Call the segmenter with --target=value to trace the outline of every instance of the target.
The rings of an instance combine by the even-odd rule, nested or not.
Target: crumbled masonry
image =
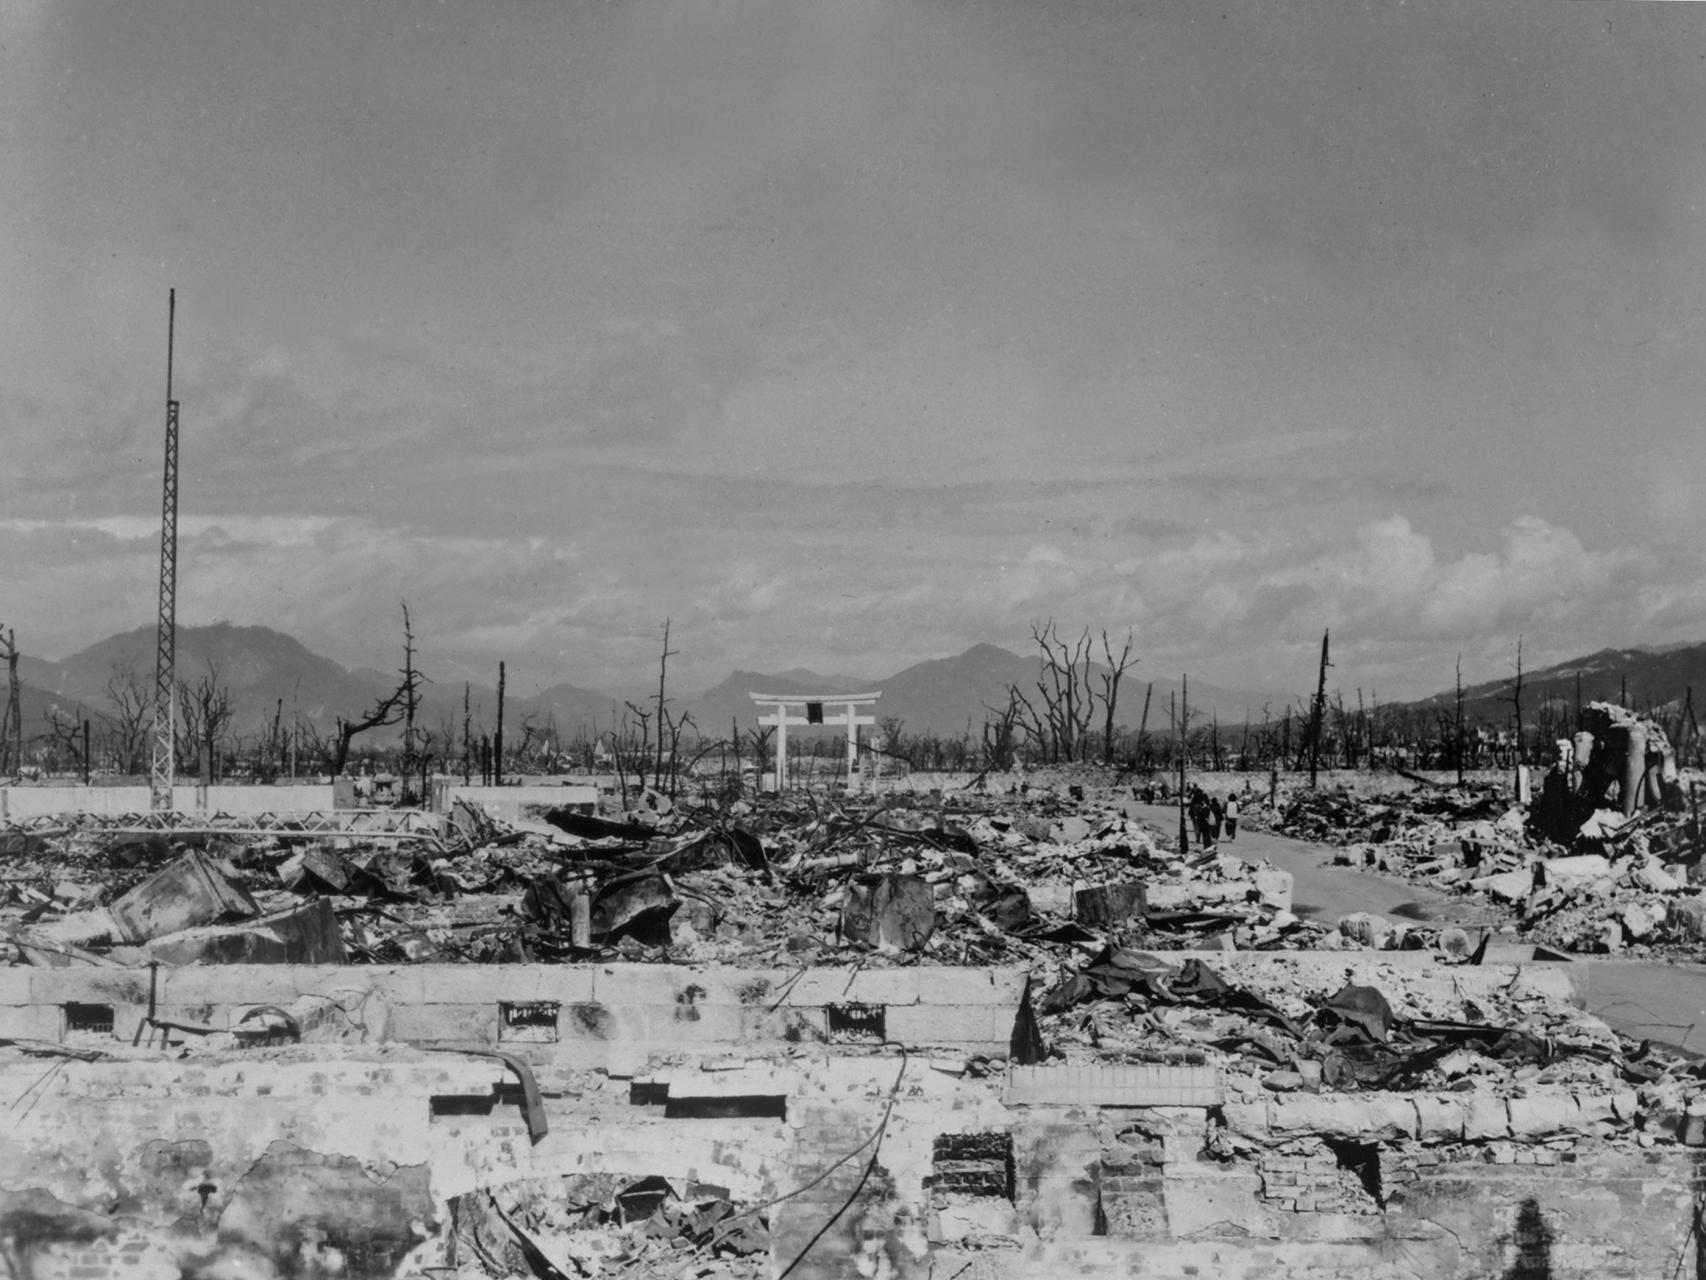
[[[1300,916],[1289,872],[1218,849],[1181,851],[1142,817],[1141,784],[1094,772],[884,796],[803,792],[707,805],[659,797],[630,809],[456,800],[447,812],[331,829],[312,821],[209,818],[139,837],[131,820],[66,814],[5,832],[0,892],[0,1274],[46,1280],[152,1277],[965,1277],[1633,1277],[1695,1273],[1706,1206],[1706,1067],[1620,1035],[1580,1007],[1565,961],[1538,959],[1533,945],[1697,957],[1706,929],[1699,829],[1662,742],[1607,714],[1596,733],[1599,774],[1566,763],[1545,821],[1581,812],[1565,841],[1497,793],[1405,782],[1376,797],[1328,789],[1243,805],[1244,818],[1334,845],[1339,859],[1463,894],[1514,933],[1353,913]]]

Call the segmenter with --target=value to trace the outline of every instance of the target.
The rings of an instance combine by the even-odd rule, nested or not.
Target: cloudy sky
[[[176,393],[183,406],[180,622],[266,623],[349,665],[395,666],[406,597],[429,674],[491,676],[505,657],[513,688],[644,683],[668,616],[683,687],[711,685],[734,667],[880,674],[986,640],[1023,651],[1033,618],[1136,633],[1145,673],[1288,691],[1309,686],[1322,627],[1333,629],[1337,681],[1399,697],[1448,686],[1459,650],[1468,679],[1507,675],[1519,634],[1531,665],[1615,644],[1706,640],[1706,431],[1706,5],[1660,4],[717,0],[399,2],[0,0],[0,615],[26,651],[53,658],[154,619],[168,287],[178,288]]]

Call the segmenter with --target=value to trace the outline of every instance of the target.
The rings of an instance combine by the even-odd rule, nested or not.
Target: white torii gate
[[[859,726],[870,726],[876,723],[874,716],[859,715],[857,708],[873,705],[881,696],[881,691],[871,693],[818,695],[776,695],[748,692],[755,703],[772,709],[772,714],[758,718],[759,725],[776,727],[776,791],[785,790],[787,785],[787,730],[790,725],[804,726],[814,724],[846,726],[849,786],[857,769],[857,730]],[[826,716],[823,710],[826,705],[842,708],[838,716]],[[789,708],[804,707],[806,714],[792,715]]]

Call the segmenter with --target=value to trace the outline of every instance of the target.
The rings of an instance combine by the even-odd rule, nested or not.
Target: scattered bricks
[[[1417,1093],[1412,1099],[1418,1114],[1418,1138],[1425,1142],[1456,1142],[1462,1140],[1464,1131],[1464,1104],[1461,1096],[1451,1095],[1442,1097]]]
[[[1463,1139],[1473,1142],[1507,1138],[1510,1132],[1509,1116],[1505,1099],[1470,1093],[1463,1111]]]

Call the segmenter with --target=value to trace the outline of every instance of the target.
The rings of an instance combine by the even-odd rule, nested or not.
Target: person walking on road
[[[1239,815],[1239,807],[1236,794],[1229,794],[1224,809],[1224,816],[1226,839],[1230,842],[1235,840]]]

